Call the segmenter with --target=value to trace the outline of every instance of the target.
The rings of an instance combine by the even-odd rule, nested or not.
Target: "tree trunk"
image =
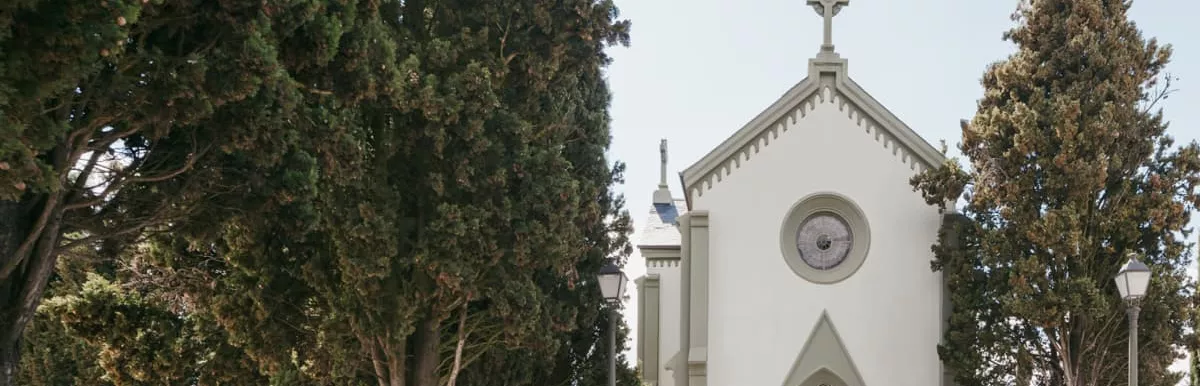
[[[405,339],[395,345],[389,344],[387,352],[388,364],[388,369],[391,386],[405,386],[405,371],[407,355],[407,340]]]
[[[14,253],[25,238],[32,223],[31,206],[33,199],[28,195],[26,198],[19,202],[0,200],[0,222],[0,263],[5,263],[11,259],[15,258]]]
[[[390,379],[389,369],[385,362],[384,358],[387,353],[381,351],[384,347],[380,347],[375,339],[369,338],[360,333],[358,337],[364,348],[368,353],[371,358],[374,371],[378,386],[396,386]]]
[[[426,4],[426,0],[410,0],[405,2],[402,17],[402,23],[406,24],[409,28],[419,40],[424,40],[426,33],[427,35],[425,18]]]
[[[411,386],[437,386],[440,380],[437,371],[440,361],[439,357],[440,325],[434,318],[430,317],[425,319],[418,325],[415,333],[414,362]]]
[[[454,354],[454,358],[448,381],[446,386],[456,386],[457,377],[460,371],[462,362],[462,355],[464,348],[467,335],[465,325],[468,311],[469,297],[462,307],[458,323],[457,342]]]
[[[16,258],[15,252],[26,236],[32,221],[29,199],[18,202],[0,200],[0,258],[0,264]],[[9,336],[7,331],[13,327],[14,317],[8,310],[12,309],[20,290],[22,280],[15,273],[11,279],[0,280],[0,336]],[[15,377],[18,370],[20,341],[0,340],[0,386],[9,386],[15,384]]]
[[[0,386],[12,386],[16,385],[15,378],[19,370],[20,352],[20,340],[14,342],[6,342],[0,345]]]
[[[24,260],[19,262],[7,277],[0,279],[0,386],[14,385],[16,373],[19,367],[20,343],[24,329],[33,318],[55,265],[59,229],[61,224],[62,208],[56,205],[48,214],[45,224]],[[42,215],[45,203],[55,201],[47,198],[27,195],[21,202],[0,201],[0,218],[9,220],[0,225],[0,253],[4,253],[2,261],[9,262],[19,258],[17,250],[30,233],[32,225],[38,221],[33,217]]]

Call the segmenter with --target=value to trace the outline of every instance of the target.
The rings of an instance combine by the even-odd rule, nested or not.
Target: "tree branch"
[[[15,252],[0,268],[0,280],[7,280],[15,269],[27,258],[37,240],[41,237],[51,216],[58,207],[63,198],[63,192],[52,192],[47,198],[43,208],[31,231],[26,237]],[[78,136],[89,132],[86,125],[70,133],[65,142],[66,147],[58,147],[59,157],[63,157],[62,152],[66,152],[65,158],[58,158],[57,161],[66,161],[61,165],[54,165],[60,170],[66,170],[76,162],[83,155],[79,150],[80,146],[75,146],[75,141]],[[73,94],[80,101],[73,105],[82,112],[82,107],[90,101],[95,85],[100,80],[97,76],[85,87],[81,94]],[[73,98],[64,96],[64,103],[57,110],[61,120],[68,120],[70,116],[71,104],[65,101]],[[65,181],[69,173],[64,173],[59,182],[66,186]]]
[[[42,210],[37,219],[34,226],[25,239],[14,253],[4,264],[0,269],[0,281],[4,281],[9,280],[11,275],[17,266],[28,257],[33,246],[42,234],[60,200],[60,194],[55,193],[51,193],[47,198]]]
[[[315,88],[299,82],[295,82],[299,87],[313,94],[321,95],[325,96],[332,95],[335,93],[332,91]]]
[[[193,146],[193,152],[189,154],[186,162],[178,169],[158,175],[149,177],[132,177],[118,178],[107,186],[105,190],[89,201],[68,203],[65,207],[67,211],[91,207],[102,203],[113,193],[117,191],[121,188],[131,183],[160,182],[176,177],[190,170],[198,159],[208,152],[212,147],[211,143],[198,153],[195,152],[195,146]]]
[[[468,307],[470,303],[470,295],[468,295],[466,301],[463,302],[458,323],[458,333],[457,344],[454,355],[454,360],[447,384],[447,386],[456,386],[456,381],[462,365],[462,355],[467,335],[465,327],[468,311]]]
[[[1152,109],[1161,101],[1167,99],[1171,93],[1175,92],[1176,90],[1170,88],[1172,78],[1168,72],[1167,74],[1163,74],[1165,80],[1163,86],[1160,88],[1156,88],[1156,94],[1151,98],[1150,103],[1140,112],[1143,114],[1149,114]]]
[[[147,227],[161,224],[175,220],[181,220],[188,217],[184,215],[177,215],[175,216],[166,216],[162,217],[156,216],[152,216],[148,217],[134,225],[110,232],[101,232],[83,237],[78,239],[74,239],[67,243],[60,245],[58,249],[68,249],[103,238],[108,238],[136,233]],[[161,214],[161,210],[156,212]]]
[[[90,176],[103,153],[94,151],[88,162],[77,177],[72,187],[68,192],[68,195],[79,191],[83,188],[86,181]]]
[[[387,368],[380,356],[379,350],[376,346],[377,344],[375,341],[359,335],[360,342],[363,342],[364,349],[368,351],[371,358],[376,378],[379,386],[390,386],[388,381],[387,372]]]
[[[129,136],[141,130],[140,126],[135,124],[124,130],[118,130],[115,128],[110,132],[101,137],[96,139],[93,143],[86,145],[86,150],[99,151],[97,150],[107,149],[110,145],[118,140]]]

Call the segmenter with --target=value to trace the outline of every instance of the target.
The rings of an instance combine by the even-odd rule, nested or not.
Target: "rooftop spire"
[[[665,138],[660,140],[660,182],[656,191],[654,192],[653,199],[653,204],[671,204],[673,201],[667,182],[667,165],[668,161],[667,152],[667,141]]]
[[[821,49],[821,56],[836,55],[832,41],[832,19],[840,12],[841,8],[849,4],[849,0],[807,0],[807,4],[813,7],[816,12],[824,18],[824,39]]]

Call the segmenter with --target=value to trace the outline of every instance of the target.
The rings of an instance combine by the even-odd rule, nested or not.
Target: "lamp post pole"
[[[1130,303],[1128,310],[1128,315],[1130,319],[1129,346],[1129,370],[1128,372],[1129,386],[1138,386],[1138,317],[1140,310],[1140,305],[1135,301]]]
[[[1140,302],[1146,294],[1150,280],[1151,270],[1144,264],[1136,259],[1136,255],[1131,254],[1127,263],[1123,266],[1115,277],[1115,281],[1120,295],[1126,303],[1129,320],[1128,386],[1138,386],[1138,321],[1140,310]]]
[[[609,386],[616,386],[616,331],[617,325],[616,321],[618,317],[615,306],[610,311],[609,320],[610,318],[609,341]]]
[[[624,290],[627,283],[627,278],[620,268],[616,265],[614,261],[610,261],[601,268],[598,275],[598,281],[601,292],[609,307],[609,369],[609,386],[616,386],[616,330],[618,326],[617,321],[619,317],[617,309],[624,294]]]

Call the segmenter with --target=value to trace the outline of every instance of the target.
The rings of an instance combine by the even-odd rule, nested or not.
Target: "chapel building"
[[[875,386],[879,385],[944,386],[951,384],[936,351],[950,313],[942,274],[931,270],[932,251],[943,216],[908,184],[912,175],[941,165],[945,157],[866,92],[847,74],[847,60],[837,55],[831,42],[831,19],[849,0],[808,0],[825,20],[825,41],[816,57],[809,60],[808,76],[710,152],[680,173],[684,198],[676,198],[667,187],[666,142],[662,142],[662,173],[647,223],[642,225],[637,246],[646,262],[647,274],[637,279],[638,357],[644,380],[655,386]]]

